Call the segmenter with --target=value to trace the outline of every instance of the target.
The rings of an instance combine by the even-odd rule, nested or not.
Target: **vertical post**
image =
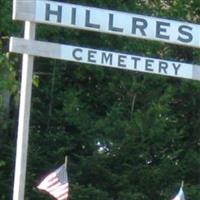
[[[65,162],[64,164],[66,171],[67,169],[68,158],[67,154],[65,157]]]
[[[181,184],[181,188],[185,187],[184,186],[184,181],[182,180]]]
[[[21,87],[20,98],[19,118],[18,125],[18,129],[17,146],[16,153],[15,172],[14,183],[13,200],[24,200],[25,181],[26,177],[27,156],[28,146],[29,127],[30,111],[31,100],[32,84],[33,65],[34,57],[30,55],[26,54],[23,54],[22,67]],[[25,27],[24,38],[28,40],[33,39],[31,40],[35,39],[35,31],[36,27],[35,23],[30,22],[26,21],[25,23]]]

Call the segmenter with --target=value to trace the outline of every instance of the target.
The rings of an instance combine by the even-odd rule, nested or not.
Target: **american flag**
[[[40,190],[46,191],[48,193],[52,196],[56,198],[54,199],[61,200],[67,200],[68,196],[69,185],[68,181],[68,177],[65,165],[64,164],[57,169],[51,173],[45,178],[44,179],[37,187]]]
[[[183,191],[182,186],[179,190],[178,194],[171,200],[185,200],[184,192]]]

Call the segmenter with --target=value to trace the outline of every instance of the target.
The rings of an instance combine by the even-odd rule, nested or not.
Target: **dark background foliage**
[[[162,200],[170,200],[177,192],[183,179],[185,183],[184,192],[188,200],[200,200],[200,86],[200,82],[120,70],[43,58],[35,58],[34,69],[29,144],[25,200],[31,200],[36,199],[41,200],[50,199],[47,195],[37,191],[35,187],[43,177],[63,163],[65,154],[69,156],[68,169],[70,184],[70,200],[77,200]],[[21,73],[21,56],[8,53],[9,36],[23,36],[23,22],[12,22],[12,0],[0,1],[0,126],[0,199],[5,200],[12,198],[18,115],[19,96]],[[194,63],[200,63],[199,50],[175,45],[85,31],[44,25],[37,25],[37,39],[47,41],[71,44],[138,54],[147,56]],[[93,0],[89,1],[80,0],[67,2],[160,17],[181,20],[196,23],[200,23],[200,5],[199,0],[137,0],[133,1],[127,0]]]

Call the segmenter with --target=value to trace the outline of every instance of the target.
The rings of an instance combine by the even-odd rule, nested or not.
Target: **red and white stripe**
[[[47,192],[58,200],[67,200],[68,197],[69,185],[67,177],[67,175],[66,171],[64,172],[65,169],[64,166],[61,166],[61,167],[47,176],[37,187],[39,190],[43,190]],[[64,176],[62,177],[60,177],[59,173],[64,173]]]

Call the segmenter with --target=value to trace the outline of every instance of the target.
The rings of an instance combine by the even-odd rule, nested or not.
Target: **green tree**
[[[37,191],[35,187],[43,176],[60,165],[64,160],[65,154],[69,156],[68,168],[70,184],[70,199],[85,200],[93,198],[97,199],[116,200],[151,200],[160,199],[169,200],[178,191],[181,181],[185,181],[184,191],[187,199],[199,200],[200,196],[199,188],[200,162],[199,154],[200,136],[200,109],[199,105],[200,99],[200,83],[196,81],[172,78],[108,68],[41,58],[35,58],[34,69],[30,131],[26,188],[26,200],[39,199],[50,199],[47,195]],[[85,31],[44,25],[37,25],[37,40],[71,44],[138,54],[148,56],[187,62],[199,63],[199,51],[196,49],[168,44]],[[166,1],[162,0],[144,1],[126,1],[118,0],[112,1],[98,0],[86,1],[80,0],[75,3],[110,9],[199,23],[199,0],[188,1],[182,0]],[[0,119],[3,124],[0,128],[2,139],[0,143],[2,151],[0,161],[0,199],[9,199],[12,195],[12,184],[14,165],[15,131],[13,125],[17,120],[17,114],[10,114],[5,119],[2,105]],[[20,75],[16,66],[20,66],[17,55],[11,55],[9,59],[5,56],[6,50],[2,50],[0,56],[0,69],[4,75],[0,76],[0,93],[4,91],[9,92],[11,96],[9,107],[11,113],[18,108],[17,92],[19,88],[16,81]],[[11,35],[20,35],[23,31],[21,23],[11,22],[11,9],[12,1],[1,2],[2,15],[1,20],[1,41]],[[1,45],[4,49],[6,45],[4,41]],[[8,181],[7,173],[11,174]]]

